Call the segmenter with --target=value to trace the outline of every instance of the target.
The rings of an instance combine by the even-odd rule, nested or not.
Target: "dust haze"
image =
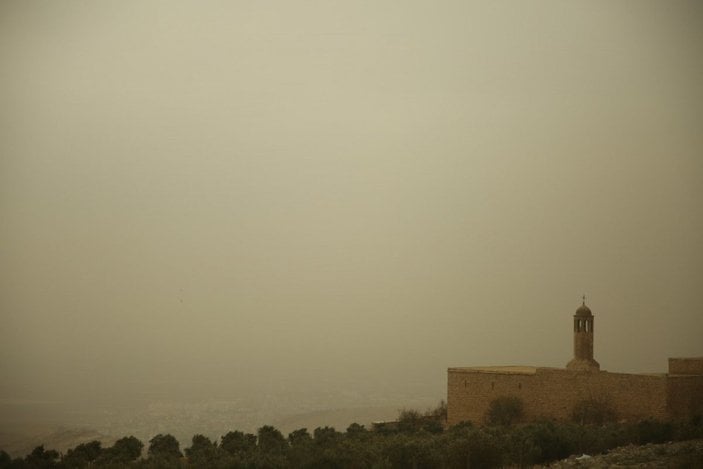
[[[120,409],[149,409],[163,431],[177,431],[168,419],[187,410],[213,417],[225,409],[238,416],[220,425],[247,429],[308,413],[366,408],[393,409],[409,405],[430,405],[446,396],[446,367],[499,364],[564,366],[571,357],[571,316],[585,294],[597,321],[595,355],[604,370],[664,372],[668,356],[702,356],[703,216],[703,5],[699,2],[499,2],[273,1],[223,2],[107,1],[2,1],[0,12],[0,424],[6,429],[24,422],[107,425]]]

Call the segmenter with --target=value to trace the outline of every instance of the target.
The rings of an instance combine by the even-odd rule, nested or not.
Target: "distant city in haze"
[[[499,365],[563,367],[574,348],[568,330],[584,293],[598,318],[597,358],[602,370],[633,373],[666,371],[668,357],[703,357],[700,287],[703,283],[703,4],[694,1],[584,2],[379,1],[333,2],[207,2],[112,1],[97,3],[5,0],[0,11],[0,448],[24,448],[44,438],[117,438],[131,433],[145,440],[161,432],[186,440],[197,432],[216,438],[230,430],[253,431],[268,423],[284,430],[394,419],[400,409],[430,409],[446,398],[448,368]]]

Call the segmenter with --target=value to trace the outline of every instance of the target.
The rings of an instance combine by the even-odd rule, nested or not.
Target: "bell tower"
[[[594,333],[594,318],[592,312],[585,304],[585,294],[582,305],[576,310],[574,317],[574,357],[567,365],[567,369],[571,370],[586,371],[600,371],[600,364],[594,360],[593,355]]]

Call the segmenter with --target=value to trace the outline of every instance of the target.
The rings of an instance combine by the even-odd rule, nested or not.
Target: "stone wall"
[[[448,424],[453,425],[465,420],[482,424],[491,401],[499,396],[517,396],[523,400],[526,420],[530,420],[543,417],[551,419],[570,420],[574,406],[584,399],[603,399],[612,404],[621,419],[633,420],[651,417],[662,419],[667,418],[667,379],[665,375],[640,375],[604,372],[583,372],[551,368],[509,367],[489,368],[449,368],[448,373]]]
[[[696,375],[703,375],[703,357],[696,357],[692,358],[669,358],[669,374]]]
[[[667,394],[668,398],[667,403],[669,415],[675,419],[686,419],[695,416],[701,416],[703,413],[703,375],[670,375],[667,379]]]

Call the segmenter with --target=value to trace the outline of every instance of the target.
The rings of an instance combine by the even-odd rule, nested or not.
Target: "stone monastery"
[[[454,425],[463,421],[483,423],[491,402],[498,397],[513,396],[520,398],[524,406],[524,418],[528,420],[543,418],[558,420],[571,420],[573,409],[578,403],[589,400],[600,400],[610,404],[620,420],[637,420],[652,418],[663,420],[689,418],[703,411],[703,357],[689,358],[669,358],[669,373],[653,374],[630,374],[601,371],[599,363],[593,359],[594,329],[594,317],[590,309],[584,303],[574,313],[574,357],[564,368],[513,366],[448,368],[447,415],[447,425]]]

